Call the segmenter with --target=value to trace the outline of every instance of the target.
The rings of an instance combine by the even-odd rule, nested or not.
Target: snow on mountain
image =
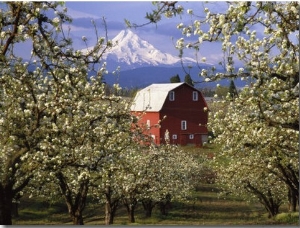
[[[110,50],[107,54],[107,59],[112,59],[125,63],[129,65],[144,65],[146,64],[154,66],[161,65],[172,65],[177,63],[180,61],[179,57],[174,56],[170,54],[164,53],[157,49],[147,41],[143,40],[137,35],[130,30],[128,28],[127,30],[123,30],[113,39],[113,43],[117,42],[118,44]],[[194,60],[190,58],[191,59],[184,59],[187,61],[194,62]]]
[[[155,48],[153,45],[146,41],[141,39],[138,35],[134,33],[131,30],[127,29],[121,31],[116,37],[112,39],[114,46],[103,56],[107,63],[108,67],[114,65],[114,67],[121,66],[121,69],[133,69],[141,67],[150,66],[167,66],[178,65],[180,62],[180,58],[167,53],[163,53],[163,52]],[[184,63],[196,63],[194,59],[185,57],[183,60]]]

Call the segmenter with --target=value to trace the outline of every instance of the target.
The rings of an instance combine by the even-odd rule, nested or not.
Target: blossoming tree
[[[232,100],[222,101],[224,108],[211,114],[209,124],[216,137],[216,141],[223,146],[221,156],[227,159],[226,168],[216,164],[221,181],[233,193],[240,194],[242,188],[258,198],[265,205],[271,217],[275,215],[278,211],[279,206],[285,198],[284,195],[288,196],[292,211],[296,210],[299,192],[298,142],[299,130],[299,2],[224,2],[212,4],[208,3],[199,5],[199,8],[189,9],[185,11],[192,17],[192,22],[187,24],[181,23],[176,26],[184,36],[177,41],[176,46],[183,56],[185,49],[194,49],[204,62],[207,58],[201,52],[201,47],[218,44],[223,55],[219,61],[226,71],[217,74],[214,67],[210,70],[203,69],[199,73],[205,81],[209,81],[227,78],[231,79],[239,77],[248,81],[248,86]],[[185,12],[183,7],[176,2],[156,2],[157,9],[147,15],[150,24],[160,22],[162,14],[169,18]],[[235,67],[237,62],[244,65],[238,69]],[[129,27],[139,26],[128,22]],[[218,4],[223,7],[213,7]],[[271,205],[269,199],[275,203]]]
[[[96,198],[105,203],[106,215],[105,224],[113,224],[114,217],[117,209],[122,205],[126,207],[128,214],[128,220],[131,224],[135,222],[135,208],[140,202],[145,210],[145,215],[150,217],[152,210],[155,206],[160,204],[162,211],[166,212],[166,207],[172,200],[184,200],[190,194],[195,182],[193,178],[197,178],[198,173],[200,166],[198,162],[191,156],[187,155],[176,146],[168,145],[155,146],[150,143],[149,145],[141,144],[139,140],[135,137],[135,143],[131,143],[131,145],[121,152],[119,157],[113,157],[120,160],[109,164],[100,172],[99,185],[94,189],[93,193]]]
[[[2,5],[1,18],[1,49],[1,87],[0,126],[1,130],[0,143],[1,169],[0,178],[0,224],[11,224],[11,209],[13,199],[19,197],[28,184],[37,189],[45,189],[52,190],[54,194],[61,193],[67,205],[74,224],[83,224],[82,213],[93,173],[104,159],[108,159],[130,140],[126,129],[130,129],[132,119],[129,113],[127,103],[114,94],[106,94],[102,80],[102,76],[105,72],[105,66],[97,68],[102,55],[112,44],[99,36],[96,44],[86,54],[73,49],[71,39],[66,35],[62,25],[72,20],[65,13],[67,9],[63,9],[58,2],[8,2]],[[33,48],[26,61],[17,55],[16,48],[20,48],[24,41]],[[48,186],[52,181],[58,185],[52,187]],[[95,75],[89,77],[89,71]],[[48,15],[57,15],[52,18]]]
[[[134,208],[130,208],[139,202],[142,202],[146,217],[151,217],[152,210],[156,205],[160,206],[161,212],[165,215],[171,202],[175,200],[186,200],[195,186],[195,180],[198,176],[200,168],[200,164],[191,156],[184,153],[181,149],[176,146],[167,144],[165,145],[156,146],[150,145],[149,147],[143,148],[136,153],[130,156],[130,167],[125,174],[126,180],[122,186],[123,192],[123,201],[128,209],[129,221],[134,222]]]

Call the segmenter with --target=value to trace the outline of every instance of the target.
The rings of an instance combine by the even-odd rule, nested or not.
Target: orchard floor
[[[144,218],[143,208],[140,204],[136,210],[135,216],[136,222],[133,224],[128,222],[126,210],[123,206],[118,210],[114,222],[115,225],[297,225],[299,221],[299,213],[291,214],[287,213],[279,215],[277,219],[269,219],[263,207],[257,203],[248,203],[232,198],[220,199],[218,196],[218,190],[211,184],[205,184],[195,191],[191,200],[184,202],[173,202],[171,208],[167,216],[162,216],[157,208],[155,208],[151,218]],[[65,205],[61,203],[50,204],[41,201],[24,198],[19,205],[18,217],[14,217],[13,222],[14,225],[61,225],[72,224],[70,219],[67,213],[67,209]],[[96,204],[89,203],[84,214],[84,223],[87,225],[104,225],[104,206]],[[281,211],[287,211],[286,207],[282,206]]]

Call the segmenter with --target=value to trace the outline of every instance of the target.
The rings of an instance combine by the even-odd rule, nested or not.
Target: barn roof
[[[134,99],[133,103],[131,107],[131,111],[141,111],[156,112],[160,111],[163,106],[164,103],[169,92],[170,91],[178,87],[183,84],[185,83],[183,82],[179,83],[171,83],[153,84],[139,91],[138,92]]]

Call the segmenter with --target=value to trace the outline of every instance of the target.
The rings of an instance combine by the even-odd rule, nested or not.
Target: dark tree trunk
[[[135,208],[137,204],[137,200],[135,199],[132,199],[128,200],[124,200],[124,204],[127,210],[128,216],[128,221],[131,223],[135,223]]]
[[[283,166],[279,161],[277,165],[281,173],[281,175],[276,174],[285,182],[288,188],[288,196],[289,206],[291,211],[296,212],[297,210],[297,206],[299,198],[299,169],[294,169],[290,164],[286,166]]]
[[[171,195],[169,194],[167,194],[165,200],[160,202],[159,201],[159,206],[161,214],[165,216],[167,215],[169,210],[171,207]]]
[[[269,190],[267,196],[263,197],[262,196],[260,200],[265,207],[269,214],[269,218],[274,217],[279,213],[279,208],[281,204],[281,200],[278,201],[273,198],[271,193]]]
[[[114,200],[114,201],[110,199],[109,201],[108,199],[105,205],[105,225],[109,225],[113,224],[115,215],[116,212],[119,204],[119,200]]]
[[[56,175],[59,181],[59,185],[68,208],[69,214],[71,216],[73,223],[73,225],[84,225],[83,218],[82,214],[86,204],[86,202],[88,191],[88,186],[89,182],[90,181],[86,180],[81,183],[75,198],[75,202],[73,202],[72,192],[69,189],[68,183],[66,181],[63,174],[59,171]]]
[[[130,223],[135,223],[135,215],[134,217],[135,210],[135,206],[131,205],[129,208],[131,209],[128,211],[128,218]]]
[[[12,225],[12,217],[11,213],[12,209],[12,198],[13,200],[12,193],[12,189],[6,186],[4,188],[0,183],[0,224],[3,225]]]
[[[13,200],[15,197],[20,198],[19,193],[21,191],[26,187],[33,176],[34,175],[31,175],[27,176],[21,184],[15,189],[13,187],[15,183],[13,177],[15,169],[13,169],[13,173],[9,176],[6,177],[6,184],[0,183],[0,224],[3,225],[12,225],[12,218],[13,204]],[[16,162],[20,161],[16,159],[15,162]]]
[[[15,217],[19,217],[19,205],[21,197],[20,193],[17,193],[15,197],[14,198],[14,202],[12,204],[12,216]]]
[[[289,211],[295,212],[297,211],[298,197],[299,199],[298,192],[294,189],[290,189],[290,187],[288,192],[289,206]]]
[[[12,216],[17,217],[19,217],[18,209],[19,203],[15,202],[14,204],[13,202],[12,209]]]
[[[272,218],[276,216],[279,212],[279,207],[281,206],[277,204],[275,205],[269,205],[265,204],[265,208],[268,212],[269,216],[268,214],[268,218]]]
[[[82,213],[83,213],[83,210],[84,206],[82,209],[82,206],[74,204],[71,200],[71,202],[67,202],[66,200],[66,203],[68,208],[69,214],[72,220],[74,226],[75,225],[84,225]]]
[[[152,215],[152,211],[156,204],[156,203],[151,200],[152,199],[146,199],[148,200],[143,200],[142,203],[145,213],[145,217],[148,218],[150,218]]]
[[[72,218],[73,222],[73,225],[84,225],[82,214],[82,211],[78,211],[78,210],[70,214]]]
[[[127,210],[128,217],[128,221],[131,223],[135,223],[134,211],[134,207],[131,205],[125,204],[125,206]]]
[[[248,190],[249,191],[255,194],[258,198],[261,204],[263,204],[265,208],[268,212],[269,214],[269,218],[276,216],[279,212],[279,208],[282,202],[280,199],[275,199],[272,194],[270,190],[265,194],[260,191],[253,186],[249,183],[246,186]]]
[[[163,202],[160,202],[159,205],[159,207],[161,215],[166,216],[168,214],[167,203]]]
[[[113,192],[110,186],[109,185],[106,189],[105,194],[106,199],[105,208],[105,225],[109,225],[113,224],[115,215],[118,208],[119,207],[120,197],[113,197]]]

